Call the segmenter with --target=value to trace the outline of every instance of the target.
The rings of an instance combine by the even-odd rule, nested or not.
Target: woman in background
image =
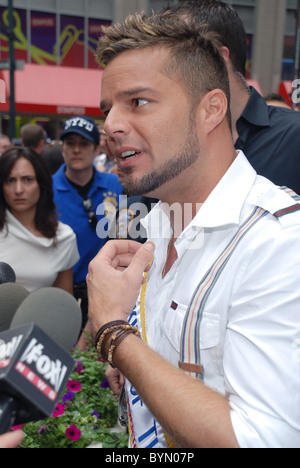
[[[70,227],[57,221],[56,208],[53,201],[52,180],[46,164],[42,157],[24,147],[13,147],[4,152],[0,160],[0,261],[6,262],[14,269],[16,276],[16,282],[24,287],[30,292],[45,287],[60,287],[73,295],[73,267],[79,258],[75,234]]]

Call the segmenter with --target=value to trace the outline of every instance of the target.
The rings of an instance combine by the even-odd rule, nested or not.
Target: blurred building
[[[178,4],[182,0],[13,0],[14,9],[15,59],[24,62],[23,69],[16,71],[16,95],[17,129],[25,122],[32,121],[40,123],[44,126],[51,137],[56,137],[63,120],[70,115],[79,114],[90,115],[100,122],[102,118],[99,107],[101,72],[95,58],[98,38],[101,33],[102,27],[123,19],[129,13],[143,10],[148,13],[159,10],[168,4]],[[245,25],[248,37],[248,53],[247,78],[257,80],[263,93],[277,92],[279,83],[294,79],[295,40],[297,25],[298,0],[226,0],[236,8]],[[8,60],[8,41],[6,33],[8,22],[7,0],[0,0],[0,61],[3,69]],[[0,79],[6,83],[7,102],[0,105],[2,129],[6,129],[9,116],[9,70],[0,70]]]

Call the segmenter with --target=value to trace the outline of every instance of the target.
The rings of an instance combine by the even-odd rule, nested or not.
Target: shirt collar
[[[215,228],[228,225],[238,225],[240,221],[241,212],[247,197],[254,183],[257,174],[248,161],[243,152],[239,151],[235,160],[221,180],[214,189],[201,207],[197,214],[185,231],[192,229],[196,231],[203,228]],[[147,231],[149,238],[170,238],[170,221],[163,203],[159,202],[141,222]]]
[[[54,176],[56,189],[60,191],[73,191],[75,190],[69,182],[66,176],[65,177],[66,164],[63,164]],[[109,189],[110,185],[111,185],[108,177],[106,177],[106,174],[98,171],[95,172],[93,187],[95,188],[104,189]]]
[[[194,223],[199,226],[209,228],[219,227],[227,225],[238,225],[240,221],[241,212],[247,197],[253,185],[257,175],[245,156],[243,152],[239,151],[237,157],[223,177],[203,204],[195,218]]]
[[[251,92],[250,97],[246,106],[242,114],[237,122],[237,127],[241,121],[244,120],[253,125],[260,126],[270,126],[270,122],[268,110],[268,107],[266,103],[259,93],[257,92],[255,88],[251,87]]]

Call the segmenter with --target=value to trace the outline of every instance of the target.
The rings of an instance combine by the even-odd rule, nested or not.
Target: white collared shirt
[[[267,180],[257,175],[241,151],[233,164],[202,206],[196,216],[175,242],[178,258],[170,271],[162,278],[170,237],[170,222],[163,205],[159,203],[142,222],[147,230],[149,239],[156,244],[154,260],[148,279],[146,299],[146,325],[148,345],[178,368],[180,357],[180,341],[183,320],[195,289],[208,270],[233,237],[239,227],[258,205],[270,213],[257,223],[238,246],[214,288],[206,304],[201,324],[200,344],[201,362],[204,367],[204,383],[227,397],[231,408],[231,418],[236,437],[240,446],[245,448],[276,447],[300,447],[300,211],[277,219],[271,214],[296,203],[291,197]],[[138,323],[140,318],[137,305]]]
[[[16,282],[31,292],[41,288],[53,286],[59,273],[71,269],[79,259],[79,256],[75,234],[71,228],[59,221],[55,238],[37,237],[24,226],[7,210],[6,214],[7,222],[7,226],[0,233],[0,255],[1,261],[8,263],[13,269],[16,275]]]

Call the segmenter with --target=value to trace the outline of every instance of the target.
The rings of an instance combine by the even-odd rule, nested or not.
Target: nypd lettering
[[[87,131],[91,133],[93,131],[94,127],[94,126],[92,123],[85,119],[81,117],[76,117],[68,120],[65,124],[65,126],[64,131],[68,130],[73,127],[79,127],[83,128]]]

